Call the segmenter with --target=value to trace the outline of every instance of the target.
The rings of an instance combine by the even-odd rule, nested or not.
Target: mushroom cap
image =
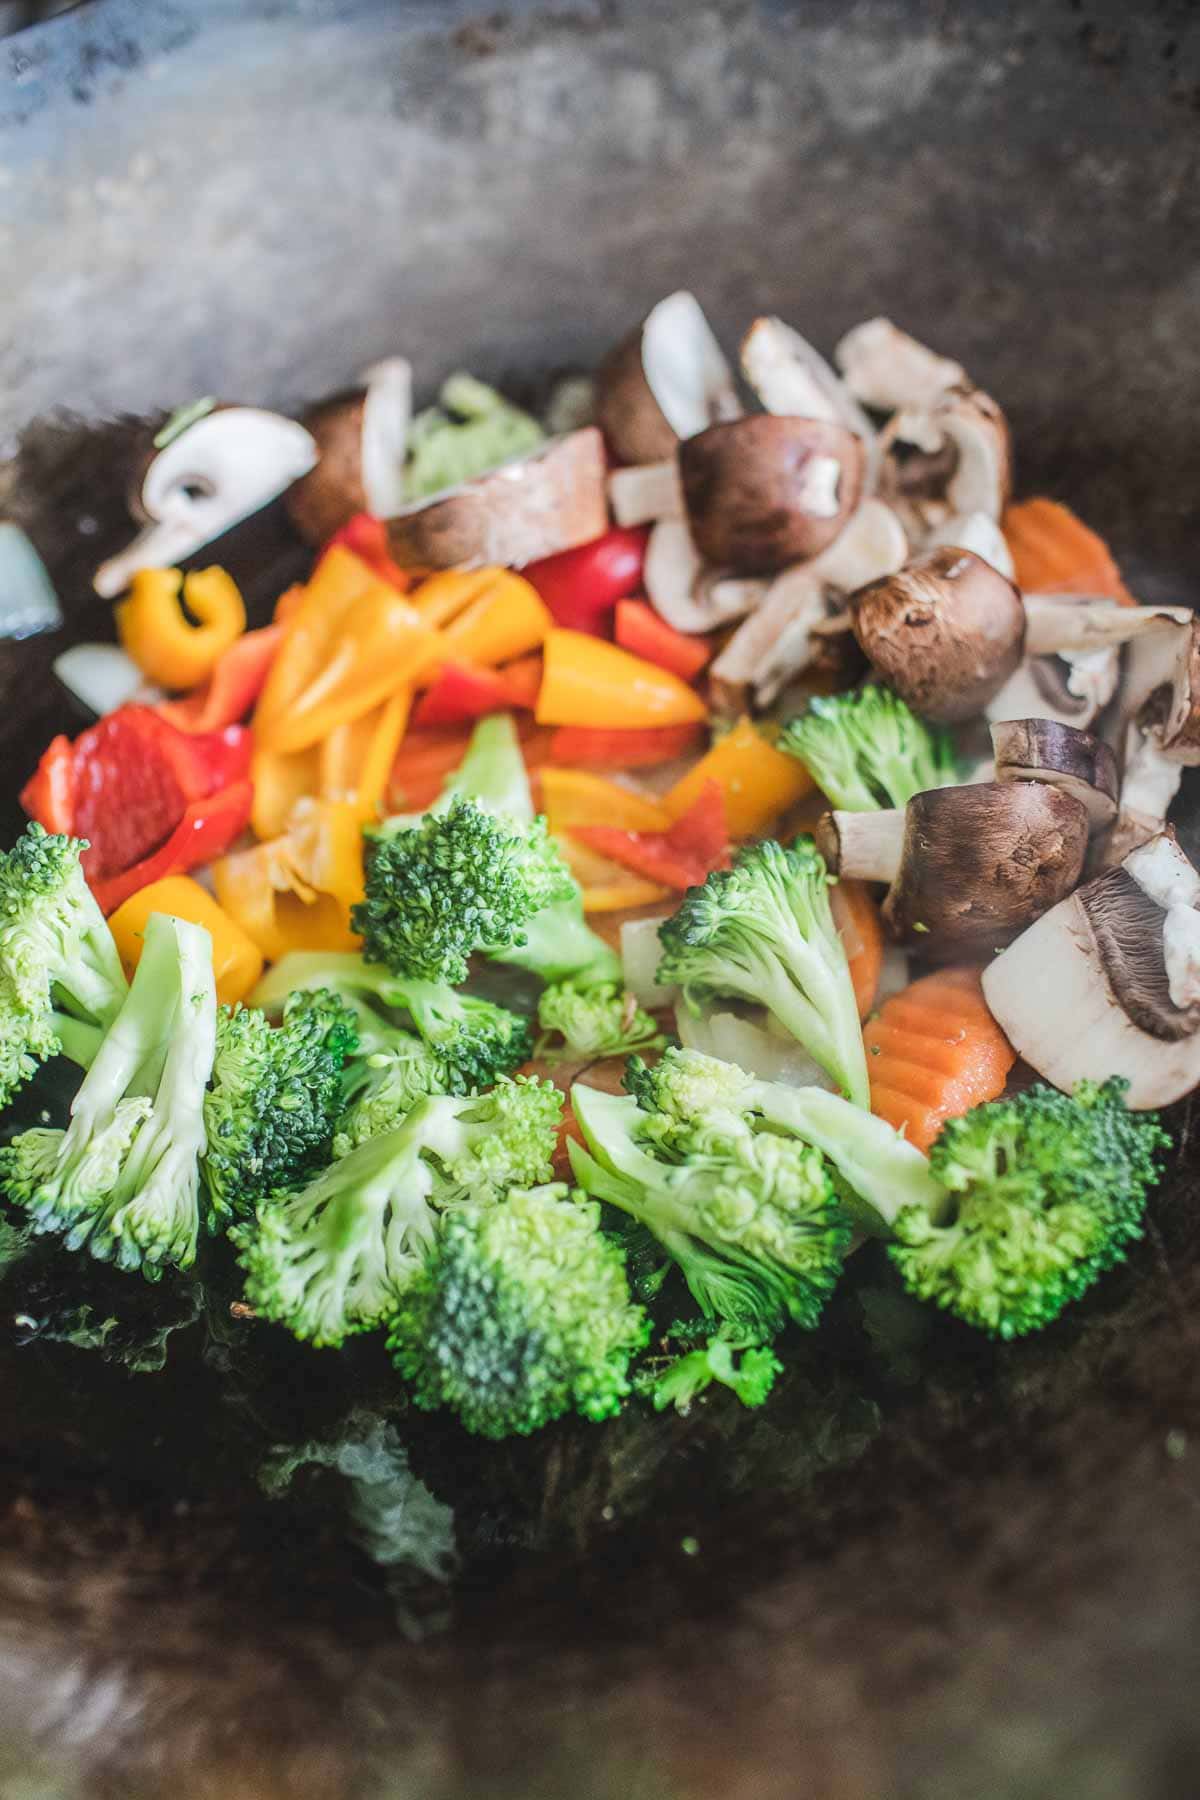
[[[604,444],[598,429],[587,427],[542,445],[535,452],[407,509],[387,521],[390,551],[401,567],[422,569],[475,568],[497,565],[516,568],[602,536],[608,525]]]
[[[825,421],[759,413],[714,425],[680,444],[678,454],[685,505],[696,545],[707,561],[745,573],[770,573],[813,557],[833,543],[856,508],[862,492],[865,452],[862,440],[842,426]]]
[[[911,562],[902,570],[859,589],[850,599],[853,627],[861,648],[879,674],[920,716],[937,723],[958,723],[979,714],[1017,668],[1023,651],[1024,613],[1017,587],[973,552],[945,546]]]
[[[698,301],[683,289],[666,297],[602,362],[595,376],[595,416],[614,454],[622,463],[652,463],[671,457],[679,440],[701,430],[713,420],[736,418],[742,412],[732,373]]]
[[[367,391],[358,389],[333,396],[311,410],[303,421],[316,443],[320,458],[313,469],[289,489],[285,504],[293,525],[306,542],[319,546],[357,513],[367,510],[367,498],[363,477],[363,430]]]
[[[1075,887],[1082,873],[1088,838],[1088,812],[1075,796],[1039,782],[991,783],[925,791],[911,798],[906,808],[901,865],[883,907],[884,920],[897,938],[920,944],[922,955],[936,961],[968,952],[987,956],[1007,944]]]
[[[1109,825],[1116,816],[1120,783],[1116,758],[1111,746],[1091,733],[1042,717],[992,723],[991,731],[997,781],[1040,781],[1075,795],[1087,810],[1093,831]]]

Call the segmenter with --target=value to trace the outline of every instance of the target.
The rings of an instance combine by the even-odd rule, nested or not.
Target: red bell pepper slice
[[[283,625],[276,624],[242,634],[220,658],[208,680],[182,698],[160,704],[156,711],[177,729],[194,734],[207,733],[242,721],[251,710],[262,688],[283,636]]]
[[[74,754],[72,743],[65,735],[57,735],[43,754],[36,771],[21,791],[20,804],[28,815],[43,825],[46,830],[57,834],[70,835],[73,829],[75,797]]]
[[[110,914],[135,892],[171,875],[185,872],[224,853],[248,825],[253,799],[253,785],[248,779],[234,783],[220,791],[190,803],[167,839],[140,861],[118,873],[99,877],[88,875],[92,891],[104,914]]]
[[[706,638],[687,635],[670,626],[643,600],[623,599],[617,603],[615,617],[615,635],[617,644],[643,659],[670,671],[686,681],[693,681],[712,655],[712,646]]]
[[[729,851],[723,792],[716,782],[707,782],[692,806],[665,832],[633,831],[607,826],[572,827],[571,835],[616,863],[659,884],[681,890],[702,884],[712,870],[729,867]]]
[[[521,571],[542,597],[559,626],[605,637],[611,634],[612,615],[616,602],[641,590],[648,528],[613,528],[590,543],[529,564]]]
[[[442,727],[479,719],[491,713],[533,706],[540,683],[540,658],[531,656],[498,671],[467,662],[446,662],[413,712],[413,726],[418,729]]]
[[[410,577],[391,557],[386,526],[383,521],[366,512],[362,512],[355,515],[334,533],[325,548],[341,543],[371,567],[377,575],[401,592],[406,592],[412,583]]]
[[[685,724],[634,729],[565,726],[555,730],[550,760],[567,766],[611,770],[625,770],[670,762],[700,747],[706,734],[703,722],[690,722]]]

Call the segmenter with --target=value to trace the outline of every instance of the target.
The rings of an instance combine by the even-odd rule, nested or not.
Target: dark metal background
[[[1176,1800],[1200,1791],[1200,1518],[1195,1191],[1183,1109],[1181,1163],[1134,1267],[1042,1341],[1004,1351],[938,1331],[906,1386],[872,1363],[851,1298],[769,1414],[574,1429],[492,1453],[436,1426],[414,1428],[414,1456],[433,1489],[457,1494],[472,1554],[451,1632],[405,1645],[367,1571],[327,1521],[258,1501],[234,1455],[336,1407],[380,1369],[267,1345],[251,1396],[224,1378],[211,1342],[180,1337],[162,1374],[136,1377],[64,1346],[1,1347],[0,1784],[42,1743],[48,1793],[351,1796],[561,1795],[638,1800]],[[1200,476],[1200,34],[1191,4],[987,3],[562,0],[547,4],[105,0],[0,44],[0,440],[61,405],[94,420],[207,393],[290,406],[335,386],[384,351],[409,353],[427,388],[453,363],[527,383],[590,359],[669,286],[691,284],[728,335],[762,309],[780,311],[826,347],[853,321],[883,309],[966,364],[1011,412],[1022,484],[1069,497],[1114,541],[1144,596],[1196,599]],[[116,494],[124,433],[42,423],[0,481],[0,511],[25,519],[56,572],[76,635],[106,628],[86,571],[125,527]],[[0,751],[11,791],[63,714],[46,674],[51,645],[0,657]],[[271,519],[242,557],[288,558]]]

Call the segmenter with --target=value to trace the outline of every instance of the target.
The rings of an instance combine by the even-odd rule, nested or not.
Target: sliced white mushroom
[[[602,436],[595,427],[587,427],[544,444],[530,454],[454,488],[429,497],[387,519],[390,552],[401,567],[425,569],[474,568],[496,565],[515,568],[598,538],[608,527],[605,456]]]
[[[944,393],[967,380],[961,365],[930,350],[886,318],[878,316],[855,327],[844,336],[835,348],[834,358],[852,395],[864,405],[886,413],[906,408],[925,409],[934,406]]]
[[[1127,855],[1122,865],[1141,890],[1165,910],[1181,906],[1192,908],[1200,905],[1200,874],[1182,849],[1172,832],[1162,830],[1150,840]]]
[[[1163,750],[1155,734],[1143,732],[1135,722],[1128,725],[1118,816],[1101,848],[1100,866],[1105,868],[1128,862],[1131,853],[1152,840],[1157,843],[1182,780],[1183,765]]]
[[[930,532],[925,539],[925,549],[948,546],[970,550],[1010,580],[1015,578],[1015,566],[1006,540],[995,519],[983,511],[952,515]]]
[[[406,358],[392,357],[375,364],[366,372],[361,444],[361,478],[368,512],[382,520],[401,510],[404,504],[404,470],[412,412],[412,367]]]
[[[666,519],[654,526],[648,541],[642,577],[649,601],[662,618],[677,630],[693,634],[707,632],[744,615],[759,604],[767,590],[766,580],[725,576],[706,568],[685,521]]]
[[[672,457],[660,462],[629,466],[612,470],[608,478],[609,499],[616,525],[623,527],[633,527],[658,521],[682,519],[684,512],[683,496],[676,459]]]
[[[596,417],[615,455],[624,463],[657,462],[670,456],[677,442],[701,431],[714,422],[737,418],[742,411],[731,369],[694,294],[681,290],[660,301],[639,325],[603,362],[595,378]]]
[[[1024,602],[1026,617],[1026,649],[1028,655],[1079,654],[1120,646],[1147,635],[1169,645],[1172,635],[1163,625],[1189,625],[1194,615],[1186,608],[1165,606],[1128,606],[1108,598],[1078,595],[1025,593]]]
[[[97,593],[108,599],[121,594],[139,568],[176,565],[284,492],[316,465],[319,450],[313,437],[303,426],[278,414],[254,408],[230,406],[207,412],[170,439],[149,462],[135,497],[146,527],[123,552],[101,564],[92,581]]]
[[[833,368],[807,340],[776,316],[757,318],[741,344],[741,363],[744,376],[768,412],[787,416],[815,418],[842,425],[862,439],[868,450],[868,465],[864,486],[868,493],[874,487],[875,431],[870,419]]]
[[[911,538],[923,544],[927,535],[952,517],[979,513],[997,522],[1011,492],[1011,445],[1006,419],[995,401],[980,390],[966,386],[950,389],[926,410],[906,409],[893,415],[880,437],[879,493],[898,509]]]
[[[1174,904],[1165,912],[1163,927],[1163,953],[1170,999],[1173,1005],[1182,1011],[1195,1007],[1200,1003],[1200,914],[1192,905]]]

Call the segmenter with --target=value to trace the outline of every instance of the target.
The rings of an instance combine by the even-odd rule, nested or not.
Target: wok
[[[1144,1247],[1055,1329],[1003,1348],[941,1322],[888,1318],[870,1251],[762,1414],[713,1403],[690,1416],[561,1427],[530,1443],[483,1446],[436,1419],[406,1417],[375,1348],[315,1356],[188,1290],[146,1290],[93,1270],[87,1316],[66,1313],[49,1264],[0,1287],[0,1789],[69,1796],[638,1796],[640,1800],[940,1800],[1174,1800],[1200,1788],[1200,1451],[1196,1162],[1189,1103],[1170,1119],[1181,1147]],[[402,349],[428,386],[459,364],[534,397],[555,372],[589,363],[656,297],[690,284],[728,338],[757,311],[777,311],[826,347],[852,322],[884,310],[964,364],[1010,411],[1021,490],[1058,493],[1106,533],[1143,599],[1195,599],[1200,385],[1200,29],[1188,0],[941,4],[939,0],[506,1],[502,10],[443,1],[106,0],[0,41],[0,513],[23,521],[54,572],[69,620],[63,634],[0,653],[5,832],[17,825],[14,793],[52,731],[79,724],[48,670],[64,640],[110,632],[89,571],[129,531],[119,485],[130,420],[201,393],[292,408]],[[273,510],[221,547],[264,606],[296,563],[296,548]]]

